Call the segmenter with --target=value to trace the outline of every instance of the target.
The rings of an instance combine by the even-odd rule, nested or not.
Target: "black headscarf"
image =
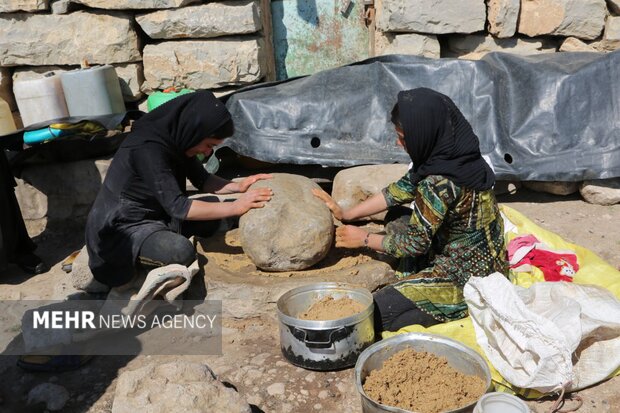
[[[226,123],[231,120],[231,116],[225,105],[209,91],[203,90],[177,97],[163,104],[142,117],[134,123],[131,134],[127,139],[126,147],[140,146],[148,142],[161,144],[174,153],[181,155],[190,148],[200,143],[203,139],[211,136],[218,129]]]
[[[488,190],[494,185],[495,179],[493,171],[482,157],[479,148],[479,141],[471,126],[450,98],[436,91],[426,88],[419,88],[398,93],[398,111],[408,154],[413,162],[413,167],[410,173],[411,181],[416,184],[425,177],[431,175],[442,175],[460,186],[476,190]]]

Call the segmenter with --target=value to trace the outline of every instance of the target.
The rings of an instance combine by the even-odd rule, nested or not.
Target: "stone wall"
[[[265,26],[269,25],[269,14],[262,9],[270,3],[266,0],[205,1],[201,0],[3,0],[0,4],[0,96],[16,111],[12,85],[14,80],[37,77],[48,71],[60,72],[77,68],[85,60],[92,64],[113,64],[120,78],[124,96],[129,107],[142,107],[147,94],[172,86],[213,89],[218,94],[268,79],[272,73],[273,52]],[[620,0],[376,0],[368,12],[376,17],[369,27],[374,28],[374,55],[401,53],[437,58],[450,57],[477,59],[492,51],[526,54],[569,51],[592,51],[609,52],[620,48]],[[85,215],[94,199],[105,171],[93,160],[60,167],[76,173],[50,173],[48,168],[34,167],[23,172],[17,192],[26,219],[61,219]]]
[[[84,59],[93,64],[113,64],[117,69],[127,102],[142,102],[150,92],[172,86],[215,89],[224,92],[269,78],[273,58],[272,46],[264,28],[270,21],[267,0],[229,0],[225,1],[187,0],[3,0],[0,5],[0,95],[16,111],[11,82],[22,76],[38,76],[50,70],[61,71],[77,68]],[[620,0],[375,0],[374,9],[374,55],[395,53],[412,54],[435,58],[452,57],[476,59],[491,51],[527,54],[562,51],[611,51],[620,48]]]
[[[16,79],[41,76],[48,71],[60,72],[75,69],[85,60],[90,64],[113,64],[121,81],[124,97],[129,106],[135,106],[146,98],[146,94],[173,86],[192,88],[204,88],[228,90],[260,81],[265,78],[265,58],[261,14],[258,0],[242,0],[210,2],[194,0],[4,0],[0,6],[0,96],[16,110],[11,84]]]
[[[620,1],[615,0],[461,0],[376,0],[376,26],[378,31],[375,40],[376,54],[411,53],[435,58],[450,57],[477,59],[492,51],[501,51],[523,55],[567,51],[590,51],[609,52],[620,48]]]

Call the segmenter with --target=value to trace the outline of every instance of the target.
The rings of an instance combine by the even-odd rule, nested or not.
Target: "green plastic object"
[[[173,89],[171,90],[167,89],[163,91],[157,91],[150,95],[147,99],[147,109],[149,112],[153,110],[159,106],[177,97],[182,95],[195,92],[194,90],[188,89],[183,89],[177,90]]]

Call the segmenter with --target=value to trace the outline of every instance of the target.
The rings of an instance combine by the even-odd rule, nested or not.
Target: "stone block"
[[[467,59],[479,59],[488,53],[498,51],[521,55],[529,55],[533,54],[555,52],[555,47],[550,46],[549,41],[545,41],[536,39],[525,39],[517,38],[501,39],[488,35],[470,35],[460,36],[457,35],[449,37],[448,44],[449,51],[445,54]]]
[[[517,23],[521,4],[521,0],[488,0],[487,7],[487,18],[489,23],[488,32],[494,36],[500,38],[505,38],[514,36],[517,28]]]
[[[436,34],[455,33],[471,33],[484,30],[486,19],[486,8],[484,0],[461,0],[457,1],[447,0],[420,0],[416,1],[404,0],[383,0],[377,11],[377,28],[385,32],[410,32]]]
[[[143,57],[144,61],[145,91],[163,89],[173,86],[180,86],[193,89],[210,89],[238,85],[249,84],[259,81],[263,76],[263,61],[261,53],[262,39],[234,38],[227,39],[174,42],[164,42],[154,45],[148,45],[144,48]]]
[[[150,38],[157,39],[209,38],[230,35],[254,33],[261,29],[260,9],[257,1],[227,1],[222,3],[216,2],[176,9],[158,11],[151,13],[137,16],[136,21]]]
[[[568,36],[589,40],[597,38],[602,32],[607,12],[605,0],[522,0],[519,19],[518,32],[531,37],[543,35]]]
[[[133,27],[133,17],[119,13],[112,15],[79,11],[68,15],[45,14],[12,14],[0,15],[0,66],[9,66],[30,65],[34,66],[57,65],[79,65],[85,58],[90,64],[122,63],[141,61],[138,43],[138,37]]]
[[[396,54],[415,55],[433,58],[440,58],[440,45],[436,35],[406,34],[398,34],[377,32],[375,55],[381,55]]]

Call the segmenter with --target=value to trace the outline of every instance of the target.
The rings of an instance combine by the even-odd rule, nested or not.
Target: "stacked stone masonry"
[[[0,96],[16,111],[12,88],[13,80],[24,75],[41,76],[50,69],[59,72],[75,69],[84,61],[93,64],[114,64],[127,102],[144,100],[146,93],[171,87],[208,88],[226,91],[265,80],[272,47],[267,47],[263,25],[266,1],[247,0],[206,1],[200,0],[6,0],[0,3]],[[375,54],[412,54],[431,58],[452,57],[477,59],[492,51],[503,51],[522,55],[563,51],[587,51],[610,52],[620,48],[620,0],[375,0]]]
[[[147,94],[173,86],[212,89],[219,95],[244,86],[267,80],[271,49],[263,22],[268,21],[267,1],[247,0],[4,0],[0,4],[0,97],[17,111],[12,87],[16,80],[42,76],[49,71],[61,72],[77,68],[85,61],[91,64],[113,64],[120,78],[123,94],[129,108],[143,108]],[[500,51],[524,55],[540,53],[583,51],[592,52],[611,52],[620,48],[620,0],[373,0],[376,11],[373,54],[410,54],[433,58],[452,58],[479,59],[489,52]],[[18,193],[29,217],[36,219],[47,216],[47,201],[36,202],[44,193],[68,203],[69,198],[46,186],[45,181],[25,173]],[[96,191],[90,191],[66,209],[78,215],[87,211]],[[49,184],[59,187],[59,181]],[[20,116],[15,112],[18,126]]]

